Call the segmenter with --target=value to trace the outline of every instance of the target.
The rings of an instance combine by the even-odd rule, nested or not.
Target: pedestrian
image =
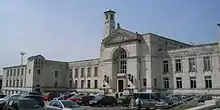
[[[124,95],[123,94],[121,91],[120,96],[120,97]]]
[[[118,93],[115,94],[116,99],[118,99]]]
[[[142,102],[140,98],[139,97],[136,99],[136,103],[138,110],[141,110],[141,106]]]
[[[135,101],[134,96],[131,96],[130,103],[130,107],[133,108],[135,104]]]

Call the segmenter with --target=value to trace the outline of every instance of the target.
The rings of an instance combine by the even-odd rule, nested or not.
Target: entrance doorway
[[[124,87],[122,86],[124,86],[123,82],[124,84],[123,80],[118,80],[118,92],[123,92]]]

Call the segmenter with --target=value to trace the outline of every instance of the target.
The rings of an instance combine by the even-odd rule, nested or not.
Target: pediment
[[[131,32],[120,28],[121,29],[117,29],[112,33],[104,39],[102,43],[106,45],[109,45],[117,43],[121,43],[123,42],[137,40],[138,38],[138,34],[136,33]]]

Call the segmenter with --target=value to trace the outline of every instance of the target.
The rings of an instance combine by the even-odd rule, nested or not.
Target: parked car
[[[128,106],[130,104],[131,96],[132,95],[122,95],[124,96],[120,96],[117,101],[117,105],[118,104],[122,106]]]
[[[96,97],[92,100],[89,101],[89,105],[94,106],[99,106],[106,105],[104,106],[111,105],[113,106],[117,104],[117,101],[114,97],[110,96],[98,96]]]
[[[32,99],[26,98],[10,98],[5,105],[3,109],[4,110],[42,110],[42,109],[38,104],[38,102]]]
[[[199,103],[204,102],[207,100],[212,100],[212,98],[213,97],[209,96],[205,95],[207,96],[200,96],[198,100]]]
[[[49,105],[44,107],[44,110],[85,110],[85,108],[80,107],[78,104],[72,101],[68,100],[52,100],[49,104]]]
[[[19,94],[16,94],[14,95],[9,96],[9,95],[2,98],[0,98],[0,110],[3,110],[3,108],[8,100],[11,98],[17,98],[23,96]]]
[[[44,107],[45,105],[44,101],[42,96],[36,95],[27,95],[29,96],[24,96],[24,98],[28,98],[36,100],[41,107]]]
[[[86,96],[82,96],[81,99],[81,105],[89,105],[89,101],[95,98],[95,96],[87,95]]]

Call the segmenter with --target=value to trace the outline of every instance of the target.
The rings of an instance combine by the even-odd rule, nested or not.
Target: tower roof
[[[107,11],[103,12],[105,13],[117,13],[115,11],[109,10]]]

